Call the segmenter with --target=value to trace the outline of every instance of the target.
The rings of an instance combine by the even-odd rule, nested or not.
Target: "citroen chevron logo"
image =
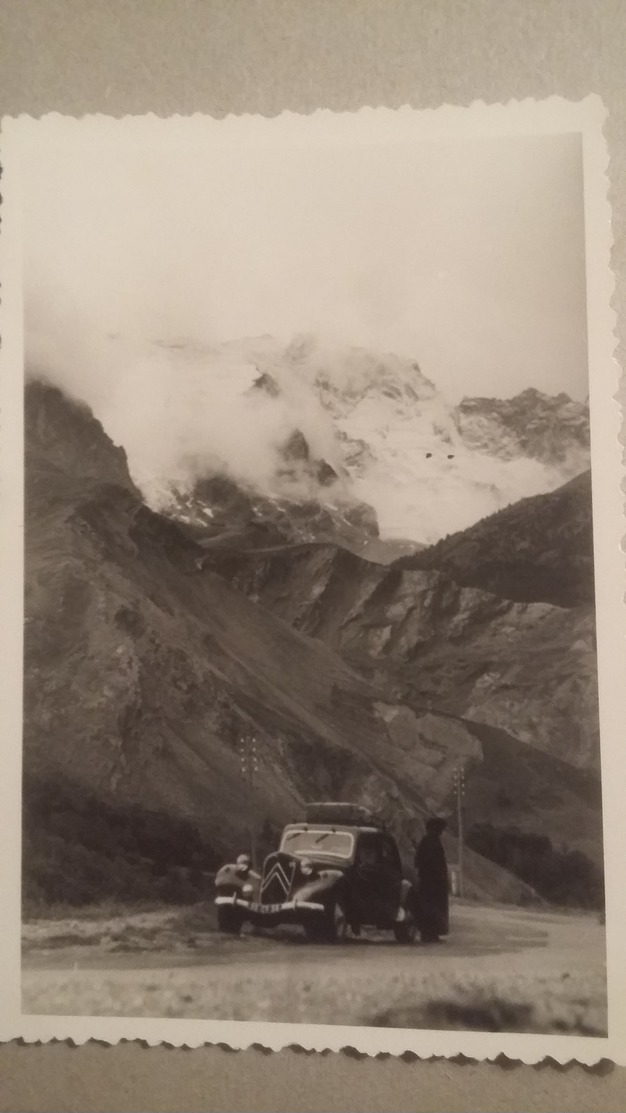
[[[266,890],[275,879],[284,891],[286,896],[289,892],[293,875],[293,867],[291,871],[291,877],[289,876],[279,861],[276,861],[263,880],[262,885],[262,893]]]

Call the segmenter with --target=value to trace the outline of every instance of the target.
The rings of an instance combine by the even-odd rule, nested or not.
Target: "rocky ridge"
[[[588,405],[574,401],[564,393],[552,397],[534,388],[529,388],[512,399],[478,398],[464,398],[455,409],[455,423],[465,444],[478,450],[493,452],[506,460],[525,455],[562,470],[563,478],[576,475],[588,466],[589,452],[589,422]]]

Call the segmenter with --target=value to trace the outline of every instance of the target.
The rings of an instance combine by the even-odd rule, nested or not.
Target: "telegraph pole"
[[[256,740],[255,734],[242,734],[239,739],[239,751],[241,775],[248,785],[250,802],[249,835],[252,866],[256,871],[257,861],[256,832],[256,778],[258,771],[258,762]]]
[[[454,779],[456,794],[457,818],[457,848],[458,870],[458,886],[459,896],[463,897],[463,877],[464,865],[463,861],[464,843],[463,815],[464,779],[464,767],[460,765],[455,768]]]

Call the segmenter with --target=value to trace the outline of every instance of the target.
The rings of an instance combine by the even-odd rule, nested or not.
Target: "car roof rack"
[[[305,824],[320,823],[331,825],[360,826],[373,826],[384,830],[384,824],[366,808],[360,805],[347,802],[310,802],[305,805]]]

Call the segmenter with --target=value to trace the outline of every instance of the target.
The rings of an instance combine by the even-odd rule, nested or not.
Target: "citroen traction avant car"
[[[349,932],[358,936],[364,926],[392,930],[398,943],[413,943],[417,928],[412,912],[412,885],[403,875],[400,856],[395,839],[363,809],[347,804],[317,804],[307,806],[305,821],[287,825],[282,833],[279,849],[266,858],[260,876],[252,871],[245,857],[220,869],[215,878],[218,928],[237,935],[245,922],[268,927],[284,924],[301,924],[309,940],[316,942],[336,942],[344,940]]]

